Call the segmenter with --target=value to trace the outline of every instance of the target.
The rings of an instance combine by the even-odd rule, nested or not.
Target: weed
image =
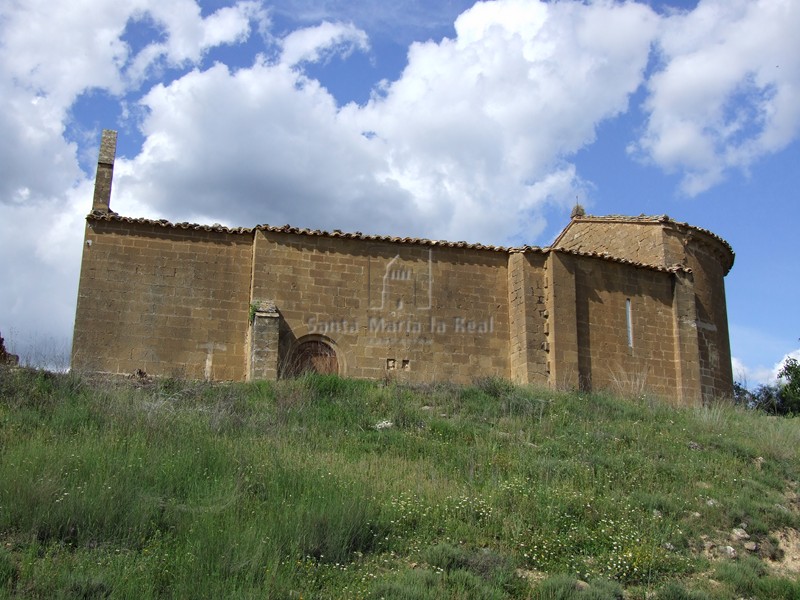
[[[675,582],[670,582],[656,593],[655,598],[657,600],[709,600],[709,596],[705,592],[692,590],[687,590],[682,584]]]
[[[726,561],[719,564],[716,569],[716,577],[721,581],[730,585],[737,595],[753,596],[762,599],[784,599],[800,597],[800,580],[792,581],[770,575],[769,571],[764,563],[754,557],[747,556],[736,562]]]
[[[533,600],[621,600],[623,595],[621,586],[608,580],[596,580],[589,582],[578,581],[573,577],[562,575],[547,579],[536,587],[532,596]]]

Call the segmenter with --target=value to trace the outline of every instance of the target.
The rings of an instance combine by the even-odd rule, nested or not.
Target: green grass
[[[780,553],[770,533],[800,526],[800,515],[786,494],[797,484],[800,467],[800,421],[766,416],[723,405],[699,409],[677,409],[644,399],[560,393],[485,378],[468,387],[437,385],[416,388],[318,376],[274,383],[212,384],[166,380],[146,383],[98,381],[20,368],[0,371],[0,597],[41,598],[436,598],[719,599],[732,597],[799,598],[798,574],[773,570]],[[727,546],[730,530],[743,524],[761,550],[752,554],[735,542],[740,559],[707,558],[702,552],[704,539]]]

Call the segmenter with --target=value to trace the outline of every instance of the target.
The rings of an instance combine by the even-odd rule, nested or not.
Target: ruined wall
[[[281,372],[290,368],[297,346],[305,340],[322,340],[336,350],[339,374],[356,377],[387,378],[416,382],[439,380],[468,382],[479,376],[510,377],[509,352],[507,253],[440,245],[407,244],[334,237],[291,234],[262,229],[256,232],[254,254],[253,299],[273,301],[282,319],[280,363]]]
[[[90,217],[87,223],[73,343],[72,368],[78,371],[128,373],[141,369],[152,375],[218,379],[243,379],[245,372],[245,339],[248,322],[251,263],[251,236],[246,235],[136,223],[115,216]]]

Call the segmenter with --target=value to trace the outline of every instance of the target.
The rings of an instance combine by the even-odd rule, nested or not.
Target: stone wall
[[[673,274],[629,266],[596,258],[568,257],[572,263],[576,281],[578,343],[579,347],[578,368],[580,386],[586,389],[608,389],[627,394],[649,393],[673,398],[677,379],[673,327]]]
[[[732,371],[724,280],[725,273],[719,257],[711,245],[691,242],[687,246],[687,263],[695,274],[695,300],[701,374],[703,397],[709,399],[717,397],[731,397],[733,393],[732,381],[733,377]]]
[[[554,244],[555,247],[573,250],[589,251],[600,254],[605,253],[611,256],[649,265],[668,265],[678,261],[666,262],[665,248],[661,223],[653,220],[645,221],[632,220],[627,222],[616,219],[589,218],[592,220],[575,219]]]
[[[528,251],[526,252],[513,252],[509,255],[508,266],[509,317],[510,323],[509,359],[512,381],[545,385],[549,383],[548,352],[548,334],[547,287],[545,272],[547,254],[542,251]]]
[[[251,236],[220,232],[169,227],[110,217],[90,217],[87,223],[73,343],[72,368],[79,371],[131,373],[139,369],[155,375],[226,380],[245,378],[245,344],[249,309],[252,244]]]
[[[386,378],[417,382],[439,380],[467,382],[478,376],[509,377],[507,257],[506,253],[473,249],[347,239],[323,236],[296,235],[262,229],[256,231],[252,291],[254,298],[274,302],[282,322],[278,370],[284,372],[291,368],[296,348],[306,340],[321,340],[335,348],[339,374],[357,377]]]
[[[710,232],[662,217],[589,217],[578,211],[551,248],[508,248],[259,226],[250,230],[120,217],[109,209],[116,133],[104,130],[92,212],[88,215],[73,343],[72,368],[80,372],[133,373],[219,380],[270,379],[294,375],[308,369],[354,377],[419,382],[448,381],[466,383],[485,376],[562,388],[607,389],[628,394],[655,394],[682,404],[695,404],[732,393],[724,278],[734,260],[728,244]]]
[[[527,249],[511,250],[427,241],[393,241],[346,234],[298,231],[266,227],[238,230],[132,219],[95,212],[88,217],[73,349],[73,368],[83,371],[129,373],[139,370],[155,375],[230,380],[273,378],[294,375],[300,360],[345,376],[417,382],[445,381],[464,382],[491,376],[557,387],[653,394],[691,405],[731,387],[721,359],[727,352],[727,329],[711,327],[725,320],[723,266],[705,245],[692,246],[687,258],[703,275],[698,286],[690,269],[649,266],[573,250]]]
[[[683,313],[676,323],[681,328],[680,359],[676,365],[677,370],[693,381],[695,368],[687,362],[694,354],[685,347],[688,342],[697,346],[696,365],[699,370],[701,394],[704,402],[733,395],[732,374],[724,280],[733,263],[734,255],[727,243],[708,231],[671,220],[667,217],[588,217],[580,216],[573,220],[559,237],[554,245],[560,248],[581,252],[602,253],[639,264],[654,265],[667,268],[676,264],[691,271],[694,309],[690,311],[685,305],[674,310]],[[691,335],[687,328],[689,311],[696,334]],[[693,394],[694,383],[683,383],[687,386],[681,394]]]

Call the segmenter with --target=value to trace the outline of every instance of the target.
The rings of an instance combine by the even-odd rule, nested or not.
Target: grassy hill
[[[468,388],[445,385],[414,387],[317,376],[274,383],[212,384],[171,380],[98,382],[74,376],[21,369],[0,371],[0,597],[79,598],[384,598],[391,599],[592,598],[800,598],[799,528],[800,420],[774,418],[724,405],[680,410],[644,399],[622,399],[600,394],[558,393],[485,379]]]

